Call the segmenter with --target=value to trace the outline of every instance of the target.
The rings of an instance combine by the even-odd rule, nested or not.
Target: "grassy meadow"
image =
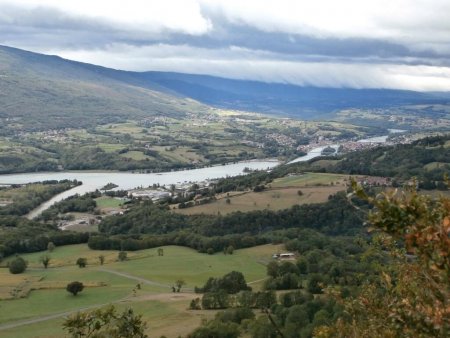
[[[199,296],[191,291],[196,286],[202,286],[209,277],[218,277],[234,270],[243,272],[246,279],[254,289],[259,289],[266,274],[265,264],[271,259],[271,255],[283,249],[282,245],[265,245],[246,249],[236,250],[232,256],[219,253],[213,255],[201,254],[189,248],[173,246],[163,247],[164,255],[158,257],[156,248],[128,253],[128,260],[123,262],[117,261],[117,251],[103,251],[91,250],[85,245],[71,245],[56,248],[52,253],[45,252],[22,255],[29,263],[29,267],[25,273],[18,275],[11,275],[6,267],[7,261],[3,262],[0,271],[0,332],[1,338],[18,337],[63,337],[64,333],[61,325],[65,316],[78,310],[98,307],[111,303],[115,303],[119,310],[130,306],[148,322],[148,335],[155,336],[177,337],[186,334],[199,325],[204,318],[211,318],[215,311],[192,311],[188,310],[190,300]],[[68,283],[75,280],[83,282],[85,289],[75,297],[64,289]],[[171,287],[177,279],[185,280],[186,284],[181,293],[172,293]],[[49,269],[44,269],[38,260],[44,253],[51,257]],[[89,263],[85,269],[74,265],[78,257],[86,257]],[[100,265],[98,256],[105,255],[105,265]],[[137,283],[141,283],[141,289],[136,289]],[[12,293],[18,298],[10,299]]]
[[[189,215],[198,214],[218,214],[216,213],[226,214],[237,211],[245,212],[264,209],[271,210],[281,210],[298,204],[319,203],[326,202],[329,196],[338,192],[346,189],[346,180],[348,176],[336,174],[306,173],[305,174],[285,177],[277,179],[270,183],[265,191],[259,192],[248,191],[244,192],[231,192],[228,194],[220,194],[216,196],[217,200],[213,202],[206,204],[183,209],[172,209],[176,212]],[[297,193],[300,189],[301,194]]]

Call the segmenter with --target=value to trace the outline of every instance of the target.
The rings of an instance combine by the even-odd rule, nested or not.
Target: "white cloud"
[[[450,42],[450,21],[447,16],[450,11],[450,1],[446,0],[335,0],[271,0],[267,1],[255,0],[199,0],[210,10],[225,16],[232,22],[245,24],[257,27],[264,31],[276,31],[295,34],[305,34],[317,37],[364,38],[373,38],[407,42],[418,46],[427,40],[429,46],[439,45]]]

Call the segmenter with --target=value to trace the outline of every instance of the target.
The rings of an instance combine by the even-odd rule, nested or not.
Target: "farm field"
[[[305,173],[301,175],[297,175],[289,176],[285,177],[274,180],[271,184],[272,188],[295,187],[321,186],[328,185],[340,185],[344,184],[349,175],[334,174],[324,173]]]
[[[218,214],[216,213],[226,214],[238,211],[244,212],[267,209],[268,210],[281,210],[298,204],[321,203],[326,202],[329,196],[338,192],[346,189],[346,175],[314,173],[304,173],[306,174],[286,177],[274,180],[266,191],[258,192],[248,191],[240,193],[221,194],[216,196],[217,200],[210,203],[183,209],[172,209],[176,212],[189,215],[196,214]],[[229,197],[229,202],[226,201]]]
[[[178,337],[189,332],[199,325],[203,319],[214,316],[214,311],[187,311],[190,300],[199,296],[191,291],[193,287],[203,285],[209,277],[218,277],[234,270],[243,272],[247,281],[254,289],[258,289],[265,277],[265,264],[270,261],[272,254],[283,249],[282,245],[265,245],[247,249],[235,250],[234,255],[224,255],[220,253],[213,255],[201,254],[189,248],[173,246],[163,247],[164,256],[158,256],[156,248],[128,253],[129,261],[117,262],[117,251],[101,251],[91,250],[85,245],[71,245],[57,248],[49,254],[52,260],[48,269],[40,268],[39,259],[43,253],[37,253],[22,255],[29,263],[29,269],[22,275],[11,275],[3,264],[0,270],[0,296],[8,292],[8,287],[15,285],[30,289],[23,292],[29,295],[24,298],[8,300],[0,300],[0,334],[1,338],[18,337],[63,337],[62,323],[65,316],[79,309],[93,308],[115,302],[119,310],[130,306],[148,322],[148,333],[152,336]],[[65,286],[74,279],[82,282],[87,286],[79,295],[73,296],[66,292]],[[171,293],[171,287],[177,279],[185,280],[186,284],[181,293]],[[79,268],[75,264],[77,257],[85,257],[89,260],[86,268]],[[105,256],[105,264],[100,266],[98,258],[101,254]],[[135,289],[138,282],[142,285],[140,290]]]
[[[122,207],[123,201],[119,199],[106,196],[101,196],[103,197],[96,198],[95,200],[97,204],[97,207],[101,209],[108,208],[120,208],[121,205]]]

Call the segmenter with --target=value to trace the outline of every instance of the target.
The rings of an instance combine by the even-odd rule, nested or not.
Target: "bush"
[[[205,325],[198,328],[188,335],[189,338],[208,338],[212,337],[217,338],[238,338],[240,333],[238,324],[230,322],[226,323],[223,323],[219,321],[211,321]]]
[[[11,261],[8,265],[10,273],[14,274],[18,274],[22,273],[26,270],[27,266],[27,262],[21,257],[17,256],[16,258]]]
[[[81,268],[82,268],[86,267],[87,263],[87,259],[85,258],[81,258],[81,257],[77,259],[76,264]]]
[[[192,299],[189,307],[192,310],[201,310],[200,299],[201,298],[195,298],[197,299]]]
[[[43,265],[45,269],[47,269],[51,259],[51,257],[47,255],[42,255],[44,256],[41,256],[39,260],[40,260],[40,261]]]
[[[118,257],[119,261],[123,261],[127,260],[127,252],[125,251],[121,251],[118,253]]]
[[[118,312],[112,304],[108,306],[93,310],[82,312],[78,312],[66,318],[63,324],[63,327],[71,337],[108,337],[115,338],[119,337],[136,338],[149,338],[145,333],[146,328],[146,324],[142,319],[142,315],[136,315],[132,309],[126,309],[122,312]]]
[[[49,242],[47,246],[47,250],[50,252],[52,252],[55,248],[56,247],[54,243],[53,242]]]
[[[227,250],[226,248],[227,254],[232,255],[234,251],[234,247],[230,245],[231,246],[228,246]]]

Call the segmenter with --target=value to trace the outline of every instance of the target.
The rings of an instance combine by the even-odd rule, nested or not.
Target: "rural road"
[[[103,271],[106,272],[137,281],[144,284],[161,287],[172,289],[172,285],[164,284],[153,281],[139,277],[126,273],[108,269],[102,268],[99,269],[99,271]],[[183,286],[183,290],[189,291],[193,292],[193,289],[185,288]]]

